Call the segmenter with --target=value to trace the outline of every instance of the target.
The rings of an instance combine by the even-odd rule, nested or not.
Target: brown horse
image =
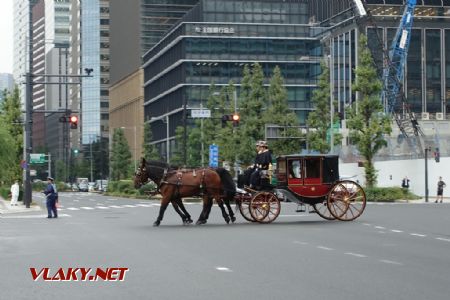
[[[167,206],[171,201],[177,211],[177,205],[184,208],[181,200],[183,197],[196,196],[202,196],[203,202],[203,209],[196,224],[206,224],[213,203],[212,200],[214,198],[221,209],[222,215],[227,223],[231,220],[224,208],[224,197],[233,223],[235,219],[234,215],[229,203],[230,198],[234,197],[236,189],[230,174],[224,169],[201,168],[195,169],[175,170],[165,163],[153,161],[147,162],[143,157],[141,163],[135,175],[134,182],[136,189],[150,180],[154,181],[158,185],[158,190],[162,196],[159,215],[157,219],[154,223],[154,226],[159,226],[163,218]],[[179,213],[184,222],[183,216]]]

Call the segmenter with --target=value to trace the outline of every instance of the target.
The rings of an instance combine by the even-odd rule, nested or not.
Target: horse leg
[[[222,213],[222,215],[226,223],[229,224],[230,220],[230,219],[225,209],[224,204],[222,200],[223,199],[220,199],[217,201]]]
[[[182,201],[182,199],[180,199],[180,201],[178,203],[179,207],[182,211],[183,212],[185,217],[184,222],[185,224],[189,224],[193,223],[193,220],[192,220],[190,215],[186,209]]]
[[[209,216],[209,212],[211,209],[212,204],[212,200],[208,195],[204,195],[203,198],[203,208],[198,220],[197,219],[196,225],[206,224],[207,220]]]
[[[180,198],[174,198],[176,199],[172,199],[171,202],[174,209],[178,214],[181,217],[183,224],[187,224],[187,217],[182,212],[180,209],[180,208],[182,205],[182,199]]]
[[[230,201],[231,195],[227,193],[226,194],[224,198],[224,202],[228,210],[228,211],[230,218],[233,223],[236,221],[236,217],[235,216],[232,207],[231,209]]]
[[[153,226],[159,226],[163,218],[164,214],[165,211],[167,207],[170,202],[169,199],[170,201],[169,197],[163,197],[163,199],[161,201],[161,205],[159,213],[157,220],[153,223]]]

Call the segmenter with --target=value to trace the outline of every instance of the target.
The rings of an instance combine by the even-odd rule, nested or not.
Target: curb
[[[42,210],[42,209],[36,202],[32,202],[32,204],[30,208],[26,208],[20,201],[17,206],[11,207],[8,201],[6,201],[1,198],[0,199],[0,214],[11,214],[18,213],[37,212]]]

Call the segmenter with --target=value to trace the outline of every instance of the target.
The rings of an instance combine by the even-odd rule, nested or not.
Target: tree
[[[21,110],[19,89],[16,85],[12,93],[6,94],[6,97],[1,105],[0,110],[1,111],[0,118],[0,127],[5,128],[9,134],[12,139],[11,142],[13,146],[12,150],[14,155],[12,160],[10,160],[12,173],[11,176],[15,178],[20,178],[21,174],[20,162],[23,156],[23,139],[22,114]]]
[[[143,148],[142,155],[148,160],[161,160],[161,158],[155,146],[150,143],[153,137],[152,138],[152,133],[151,128],[149,123],[145,123],[144,128],[143,145],[142,150]]]
[[[367,45],[367,37],[361,34],[359,45],[359,66],[355,69],[356,79],[353,88],[360,93],[360,100],[355,103],[347,111],[348,120],[347,125],[350,131],[351,142],[356,144],[358,150],[365,160],[364,164],[366,185],[370,188],[376,184],[377,175],[373,163],[373,158],[378,151],[387,145],[384,135],[392,133],[390,117],[383,113],[383,106],[380,98],[380,94],[382,89],[382,83],[378,78],[373,59]]]
[[[67,169],[65,164],[63,160],[57,160],[55,163],[55,180],[58,182],[65,181],[66,179],[66,171]]]
[[[318,88],[313,91],[312,103],[313,103],[315,110],[309,113],[307,121],[310,130],[307,136],[309,148],[320,152],[321,153],[328,153],[330,150],[330,117],[330,71],[328,66],[323,62],[321,62],[322,73],[319,77]],[[342,134],[334,133],[333,129],[333,137],[334,145],[340,145],[342,138]],[[338,114],[334,112],[333,119],[333,124],[338,121]],[[332,104],[336,107],[336,103]]]
[[[251,163],[255,155],[255,145],[256,141],[264,139],[265,120],[262,118],[263,112],[267,107],[267,95],[266,90],[264,87],[264,74],[262,68],[258,63],[254,63],[251,72],[247,64],[244,68],[243,77],[241,84],[241,93],[239,101],[239,112],[241,116],[240,127],[238,133],[240,143],[238,146],[238,159],[243,163],[247,164]]]
[[[291,111],[288,106],[288,98],[287,91],[284,85],[284,80],[282,76],[280,68],[277,65],[274,69],[270,84],[268,91],[268,96],[269,102],[267,110],[263,114],[263,119],[266,124],[271,124],[281,126],[280,131],[281,138],[277,140],[270,142],[270,147],[275,155],[287,154],[300,152],[301,144],[301,134],[298,127],[299,123],[298,119],[294,112]]]
[[[0,171],[1,169],[0,176],[0,182],[4,182],[11,183],[16,179],[21,178],[16,176],[16,164],[18,167],[19,163],[15,161],[15,150],[14,141],[7,129],[0,125]]]
[[[119,180],[130,177],[131,155],[129,146],[125,137],[124,132],[122,128],[116,128],[114,131],[113,136],[112,153],[110,161],[111,167],[111,176],[113,180]]]

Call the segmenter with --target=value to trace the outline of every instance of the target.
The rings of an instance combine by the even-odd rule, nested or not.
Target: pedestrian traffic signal
[[[239,126],[240,118],[240,116],[236,113],[232,115],[233,126],[235,127]]]
[[[435,162],[440,162],[440,153],[439,148],[436,148],[435,151],[434,155],[435,157]]]
[[[78,121],[78,117],[74,115],[72,116],[70,116],[69,120],[71,129],[77,129]]]

